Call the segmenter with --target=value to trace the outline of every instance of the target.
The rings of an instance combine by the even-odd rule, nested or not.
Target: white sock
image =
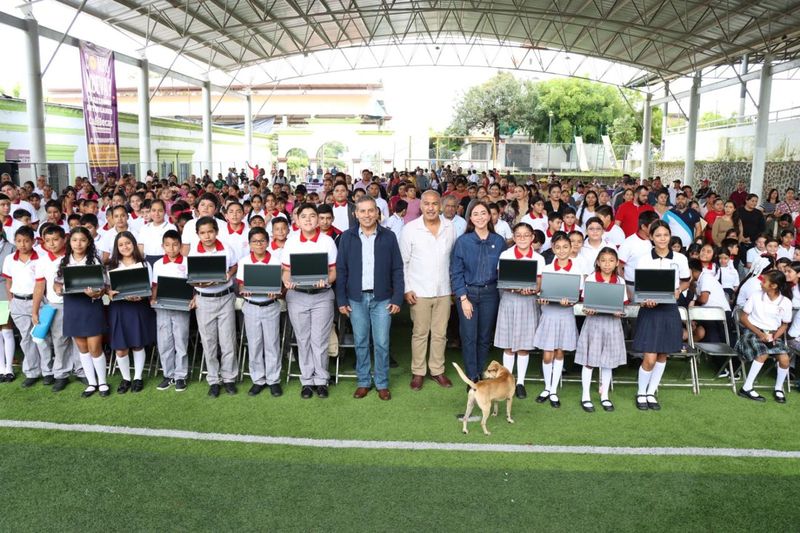
[[[96,357],[92,357],[92,361],[97,377],[98,385],[102,386],[107,384],[106,378],[107,370],[107,364],[106,357],[103,352],[100,356]]]
[[[549,389],[552,394],[558,394],[558,387],[562,376],[562,372],[564,363],[563,359],[554,359],[553,364],[551,383],[551,388]]]
[[[666,362],[656,362],[652,371],[649,384],[647,388],[647,395],[655,395],[659,386],[660,382],[665,370]]]
[[[130,366],[130,358],[128,355],[124,356],[117,355],[117,364],[124,381],[131,381]]]
[[[529,360],[529,355],[517,355],[517,385],[524,385],[524,381]]]
[[[15,352],[15,341],[13,331],[13,329],[3,329],[2,331],[5,362],[6,373],[13,373],[13,360]]]
[[[755,380],[762,367],[764,363],[759,362],[754,360],[752,363],[745,382],[742,388],[746,391],[749,391],[753,389]]]
[[[80,360],[84,371],[85,377],[87,381],[90,386],[97,386],[97,381],[91,355],[88,353],[79,353]]]
[[[145,350],[133,350],[134,364],[134,379],[140,380],[142,379],[143,371],[145,364],[146,355]]]
[[[638,395],[645,395],[647,390],[648,385],[651,377],[652,371],[645,371],[641,365],[638,376]]]
[[[784,382],[788,376],[789,372],[788,368],[784,369],[778,366],[777,371],[777,377],[775,385],[775,390],[782,390]]]
[[[503,352],[503,365],[508,371],[513,373],[514,364],[515,356],[513,353],[509,353]]]
[[[546,391],[550,391],[550,385],[553,367],[553,363],[546,363],[542,362],[542,369],[544,380],[544,388]]]
[[[586,402],[590,401],[590,390],[593,371],[593,368],[585,366],[583,366],[581,375],[582,389],[582,402]]]
[[[609,394],[610,386],[612,379],[612,368],[601,368],[600,375],[601,373],[601,382],[600,389],[601,401],[605,401],[609,399]]]

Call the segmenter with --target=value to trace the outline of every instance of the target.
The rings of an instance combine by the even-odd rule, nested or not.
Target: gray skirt
[[[536,296],[526,296],[508,291],[502,291],[499,307],[493,346],[514,352],[521,351],[531,351],[535,348],[534,338],[539,318],[539,307],[536,301]]]
[[[545,351],[551,351],[559,349],[569,351],[575,351],[578,334],[574,312],[572,306],[562,306],[556,303],[550,303],[541,307],[541,315],[534,339],[535,347]]]
[[[627,359],[624,335],[621,323],[621,319],[609,314],[600,314],[586,317],[578,339],[574,363],[585,366],[607,368],[614,368],[626,364]]]

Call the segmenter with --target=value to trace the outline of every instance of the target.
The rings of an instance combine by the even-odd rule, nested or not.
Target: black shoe
[[[648,404],[646,399],[646,395],[637,395],[636,398],[636,405],[637,409],[643,411],[647,411],[648,409]]]
[[[328,387],[324,385],[319,385],[321,386],[317,386],[317,394],[319,398],[328,398],[329,394]]]
[[[760,402],[764,402],[765,398],[759,394],[753,389],[748,390],[750,391],[745,391],[744,388],[740,388],[737,394],[742,397],[751,400]]]
[[[786,398],[784,392],[781,390],[774,390],[773,392],[773,396],[776,402],[781,404],[785,404],[786,402]]]
[[[6,381],[6,375],[4,374],[0,374],[0,383],[5,383]]]
[[[224,388],[226,393],[230,395],[234,395],[237,394],[237,389],[234,382],[224,382],[223,385],[223,389]]]
[[[84,398],[88,398],[95,394],[96,391],[97,393],[97,388],[94,386],[87,386],[85,390],[81,393],[81,397]]]
[[[128,392],[131,388],[132,384],[131,381],[123,379],[120,383],[117,389],[117,394],[124,394]]]
[[[63,378],[59,379],[56,379],[53,386],[52,391],[55,392],[60,392],[64,390],[67,386],[69,382],[69,378]]]
[[[219,384],[213,384],[209,386],[208,396],[215,398],[219,398],[221,388]]]
[[[110,396],[110,387],[106,384],[102,385],[101,384],[98,388],[100,397],[106,397]]]
[[[653,395],[648,394],[646,397],[647,401],[647,405],[648,409],[656,411],[660,411],[661,407],[655,396]]]
[[[165,377],[157,386],[157,390],[168,390],[170,387],[174,382],[174,380]]]
[[[142,391],[144,389],[143,382],[141,379],[134,379],[132,383],[132,387],[131,389],[133,393],[137,393]]]
[[[26,378],[21,384],[23,388],[29,388],[33,386],[39,379],[38,377],[33,377],[35,378]]]
[[[536,403],[544,403],[548,400],[550,396],[550,392],[546,390],[536,397]]]
[[[278,383],[274,383],[276,384],[269,385],[270,392],[273,397],[278,397],[282,396],[283,393],[281,385]]]
[[[592,402],[590,401],[582,401],[581,404],[582,409],[587,413],[591,413],[595,412],[595,408]]]
[[[11,373],[7,373],[6,375],[5,373],[5,382],[9,383],[13,382],[16,378],[15,374]]]
[[[516,385],[515,394],[517,399],[523,399],[527,398],[527,392],[523,384],[518,384]]]
[[[43,385],[47,386],[51,386],[55,383],[55,379],[53,375],[43,376]]]
[[[304,399],[309,399],[313,397],[313,390],[311,386],[306,385],[302,387],[301,392],[301,398]]]
[[[265,385],[255,384],[254,383],[250,389],[249,388],[248,395],[251,396],[256,396],[260,394],[265,387]]]
[[[604,411],[608,412],[612,412],[616,409],[615,408],[613,404],[610,400],[603,400],[602,402],[601,400],[601,405]]]
[[[186,390],[187,388],[187,384],[185,379],[178,379],[176,380],[175,381],[175,391],[178,392],[182,392]]]
[[[389,356],[389,367],[392,368],[396,368],[400,365],[398,363],[393,357]]]
[[[560,408],[561,404],[557,394],[550,394],[549,399],[551,407],[556,408]]]

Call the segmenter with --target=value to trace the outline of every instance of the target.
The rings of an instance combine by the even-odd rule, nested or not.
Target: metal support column
[[[253,144],[253,127],[252,104],[252,94],[248,93],[246,96],[246,107],[244,119],[246,153],[248,161],[253,162],[253,154],[252,150]]]
[[[143,180],[148,170],[158,170],[150,167],[154,160],[152,156],[151,147],[150,112],[149,66],[148,60],[143,57],[141,61],[139,92],[138,96],[139,110],[138,124],[139,136],[139,166],[137,178]]]
[[[740,96],[738,116],[739,122],[743,121],[745,113],[745,107],[747,92],[747,82],[743,77],[748,73],[749,63],[749,56],[745,53],[742,57],[741,69],[740,76],[742,79],[740,91]]]
[[[643,112],[643,124],[642,147],[642,160],[640,178],[642,180],[649,178],[649,169],[651,146],[652,112],[651,102],[652,100],[652,94],[648,92],[645,100]]]
[[[39,42],[39,31],[38,24],[31,12],[27,12],[25,17],[26,27],[26,41],[28,85],[27,108],[28,128],[30,139],[30,149],[31,175],[28,179],[34,179],[37,175],[47,174],[47,165],[45,131],[45,116],[43,94],[41,79],[41,68]]]
[[[665,101],[663,105],[661,136],[661,143],[660,148],[663,161],[666,147],[666,139],[668,124],[669,102]],[[668,80],[665,84],[665,98],[669,99],[669,83]]]
[[[689,115],[689,121],[686,136],[686,153],[685,157],[684,182],[694,186],[696,139],[698,123],[699,105],[700,96],[698,91],[701,83],[701,74],[699,71],[695,73],[692,86],[690,92]]]
[[[766,160],[769,120],[772,76],[771,58],[767,56],[762,67],[761,71],[758,106],[758,115],[756,127],[755,146],[751,175],[750,191],[763,198],[764,177]]]
[[[202,88],[202,105],[203,117],[202,121],[203,143],[203,156],[201,173],[208,168],[210,176],[216,176],[212,165],[212,134],[211,111],[211,92],[210,81],[204,81]]]

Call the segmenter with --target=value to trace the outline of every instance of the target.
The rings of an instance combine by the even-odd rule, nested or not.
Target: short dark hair
[[[162,237],[162,243],[169,239],[177,240],[179,244],[180,243],[182,242],[180,233],[176,230],[174,229],[170,229],[165,232]]]
[[[15,234],[15,238],[20,236],[29,238],[31,241],[35,241],[35,235],[33,229],[28,226],[21,226],[16,230]]]
[[[249,230],[248,235],[248,242],[258,235],[263,235],[266,239],[267,243],[269,243],[269,237],[268,233],[265,228],[261,227],[254,227]]]
[[[215,218],[211,216],[203,216],[198,219],[195,228],[199,235],[199,230],[201,226],[211,224],[213,227],[215,232],[219,232],[219,227],[217,222]]]

